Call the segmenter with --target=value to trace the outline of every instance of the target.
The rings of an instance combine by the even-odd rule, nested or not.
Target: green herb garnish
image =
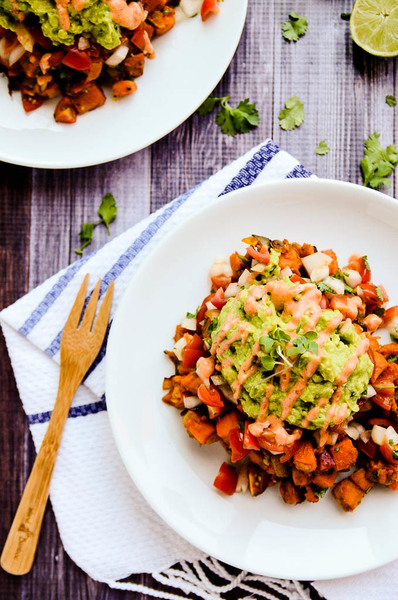
[[[102,199],[101,205],[98,210],[98,213],[100,220],[93,223],[83,223],[79,236],[82,242],[80,249],[75,249],[75,253],[81,255],[84,248],[86,248],[91,242],[93,237],[93,233],[96,226],[102,223],[106,226],[109,236],[110,234],[109,224],[115,220],[117,213],[117,209],[115,200],[112,194],[106,193]]]
[[[219,126],[224,134],[234,136],[238,133],[246,133],[259,125],[259,115],[257,110],[255,104],[250,104],[248,98],[240,102],[235,109],[228,102],[230,96],[217,98],[210,95],[199,108],[198,111],[201,116],[209,114],[217,107],[221,107],[216,118],[216,122]]]
[[[364,186],[375,188],[383,184],[389,187],[391,184],[389,178],[398,164],[398,151],[393,144],[389,145],[384,151],[379,141],[380,134],[375,132],[365,141],[365,146],[364,157],[361,161],[361,167],[364,179]]]
[[[285,101],[285,107],[280,112],[279,117],[280,123],[280,127],[285,130],[292,130],[299,126],[303,123],[304,119],[304,108],[298,97],[294,96]]]
[[[319,155],[325,155],[329,153],[330,149],[326,142],[326,139],[322,140],[321,140],[316,148],[315,147],[314,153],[318,154]]]
[[[397,104],[397,99],[392,95],[386,95],[385,100],[386,104],[391,107],[395,107]]]
[[[294,12],[289,14],[289,20],[282,24],[282,35],[286,40],[295,42],[299,40],[299,38],[305,35],[308,26],[308,22],[306,17],[301,17]]]

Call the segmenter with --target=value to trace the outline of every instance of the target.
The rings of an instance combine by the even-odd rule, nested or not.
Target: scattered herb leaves
[[[371,271],[371,269],[369,261],[367,255],[363,255],[362,258],[364,260],[365,268],[369,271]]]
[[[384,302],[383,294],[378,286],[375,286],[375,291],[378,298],[381,302]]]
[[[375,188],[383,184],[390,187],[390,182],[389,178],[398,164],[398,151],[394,145],[390,145],[384,150],[379,141],[380,134],[375,132],[369,136],[365,143],[364,157],[361,161],[361,167],[364,179],[364,186]]]
[[[280,123],[280,127],[285,130],[292,130],[299,126],[303,123],[304,119],[304,108],[302,104],[297,96],[294,96],[285,101],[285,107],[280,112],[279,117]]]
[[[117,209],[115,200],[112,194],[106,193],[102,199],[101,205],[98,210],[98,213],[100,220],[93,223],[83,223],[81,230],[79,233],[79,237],[82,243],[81,247],[79,249],[75,249],[75,253],[81,255],[83,250],[91,243],[95,227],[100,224],[104,224],[110,235],[110,231],[109,227],[110,223],[114,221],[117,215]]]
[[[397,104],[397,99],[392,95],[386,95],[385,100],[386,104],[391,107],[395,107]]]
[[[198,111],[201,116],[209,114],[217,107],[221,107],[216,118],[216,122],[219,126],[224,134],[234,136],[239,133],[246,133],[259,125],[259,116],[255,103],[251,104],[248,98],[240,102],[235,109],[228,102],[230,96],[219,98],[209,96],[199,108]]]
[[[321,140],[316,148],[315,147],[314,153],[318,154],[319,155],[325,155],[329,153],[330,149],[326,142],[326,139],[322,140]]]
[[[286,40],[296,42],[298,41],[300,37],[304,36],[307,30],[308,24],[306,16],[300,17],[297,13],[293,12],[289,14],[289,20],[282,24],[282,35]]]
[[[293,346],[287,349],[287,355],[290,356],[301,355],[308,351],[314,354],[318,354],[318,344],[314,341],[317,337],[317,333],[314,331],[309,331],[301,336],[296,337],[293,341]]]
[[[329,293],[336,294],[336,291],[323,282],[316,282],[316,285],[321,292],[324,293]]]

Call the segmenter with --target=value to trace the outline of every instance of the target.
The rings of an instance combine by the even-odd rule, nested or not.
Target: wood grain
[[[30,170],[0,163],[0,303],[5,306],[61,268],[78,259],[74,252],[79,242],[78,234],[82,221],[93,221],[102,195],[109,191],[114,194],[119,209],[117,220],[112,224],[111,235],[116,235],[211,174],[269,136],[319,176],[362,183],[360,168],[364,140],[374,131],[380,132],[383,145],[398,143],[398,110],[385,105],[385,94],[398,95],[397,60],[375,59],[354,46],[349,35],[348,24],[340,18],[341,12],[351,12],[352,0],[302,0],[295,4],[288,0],[250,0],[246,26],[236,54],[227,72],[215,90],[216,95],[230,95],[233,106],[246,97],[257,104],[260,116],[260,126],[250,133],[232,138],[222,135],[214,122],[214,115],[203,117],[194,115],[172,133],[149,148],[124,159],[95,167],[65,171]],[[0,571],[0,599],[14,600],[120,600],[134,597],[143,600],[145,595],[116,591],[92,580],[73,564],[62,548],[51,507],[47,508],[36,560],[31,573],[19,580]],[[35,455],[3,342],[2,349],[0,399],[0,445],[2,459],[0,466],[3,485],[0,490],[1,528],[0,544],[3,544]],[[297,94],[304,104],[305,120],[301,127],[291,132],[283,132],[279,126],[278,115],[286,99]],[[308,33],[296,43],[286,42],[281,35],[281,26],[292,10],[308,17]],[[97,228],[91,248],[95,249],[109,239],[105,228]],[[331,150],[327,156],[315,156],[314,149],[320,140],[326,138]],[[161,588],[149,575],[137,575],[132,578],[135,582]],[[391,195],[397,192],[398,176],[396,172],[392,178],[392,188],[382,190]]]

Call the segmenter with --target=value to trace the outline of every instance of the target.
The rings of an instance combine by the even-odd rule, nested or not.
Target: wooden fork
[[[0,560],[1,568],[14,575],[25,575],[32,567],[48,497],[50,482],[62,434],[63,427],[69,411],[71,403],[77,389],[102,346],[108,323],[113,293],[113,280],[110,284],[93,327],[99,293],[101,280],[98,281],[81,321],[85,301],[89,275],[87,274],[84,279],[66,323],[61,339],[60,350],[60,372],[58,392],[49,425],[32,469],[6,541]]]

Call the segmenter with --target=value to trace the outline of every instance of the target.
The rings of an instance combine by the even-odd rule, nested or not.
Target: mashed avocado
[[[268,393],[266,414],[273,414],[293,425],[317,430],[330,420],[331,426],[344,420],[358,410],[357,401],[367,388],[373,369],[373,365],[366,351],[360,350],[367,345],[363,334],[358,334],[350,321],[344,321],[339,311],[320,308],[319,300],[316,304],[316,320],[313,306],[307,303],[309,309],[301,312],[299,323],[295,322],[294,313],[287,310],[285,306],[298,306],[301,298],[308,292],[316,299],[318,292],[313,284],[306,284],[296,297],[290,297],[290,305],[273,300],[270,284],[252,286],[242,290],[235,298],[230,298],[220,313],[217,323],[211,334],[212,349],[220,365],[222,376],[231,387],[247,415],[254,419],[258,417],[261,405]],[[283,415],[283,400],[304,381],[303,389],[292,404],[288,415]],[[279,288],[287,298],[289,289],[299,290],[288,279],[278,282]],[[282,384],[282,379],[275,372],[275,368],[288,372],[289,378]],[[317,368],[310,377],[306,379],[306,368],[311,361]],[[312,408],[311,419],[303,421]],[[334,419],[331,414],[340,416]]]
[[[79,11],[74,10],[71,4],[67,5],[70,21],[70,28],[66,31],[61,28],[56,5],[53,0],[17,0],[16,4],[20,12],[24,14],[27,18],[34,15],[39,19],[43,33],[47,37],[55,44],[73,45],[75,35],[89,34],[100,44],[110,50],[120,44],[120,27],[112,20],[109,7],[103,0],[86,0],[84,8]],[[2,0],[0,7],[0,26],[15,31],[16,26],[19,22],[13,11],[11,0]]]

